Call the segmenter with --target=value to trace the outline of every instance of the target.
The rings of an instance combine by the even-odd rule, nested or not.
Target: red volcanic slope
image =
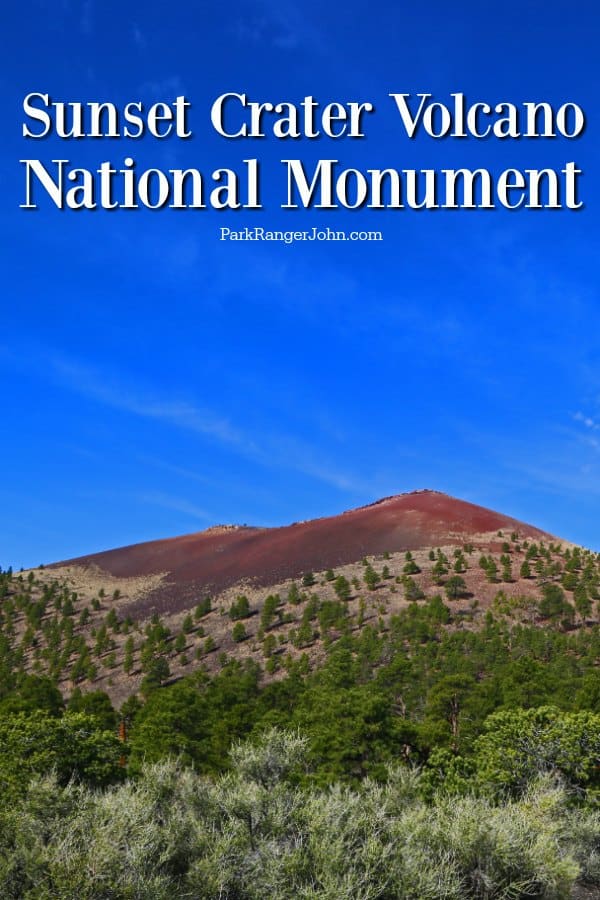
[[[143,543],[67,561],[71,565],[94,565],[114,576],[127,577],[167,572],[169,583],[155,593],[158,607],[183,608],[187,605],[185,597],[198,592],[217,593],[243,579],[253,580],[258,585],[266,585],[297,577],[307,571],[318,571],[357,561],[363,556],[441,546],[482,532],[517,531],[522,537],[551,538],[548,534],[509,517],[435,491],[417,491],[384,499],[372,504],[332,517],[313,520],[275,528],[226,527],[174,538]]]

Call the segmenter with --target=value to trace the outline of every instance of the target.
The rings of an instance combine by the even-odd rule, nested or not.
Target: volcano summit
[[[299,576],[308,571],[319,571],[356,562],[366,556],[416,550],[468,541],[490,541],[499,530],[518,532],[521,537],[532,539],[551,539],[544,532],[507,516],[433,490],[422,490],[384,498],[371,504],[333,516],[272,528],[237,526],[223,526],[192,534],[137,544],[69,560],[58,565],[96,568],[111,576],[119,578],[165,575],[171,602],[179,607],[178,596],[194,591],[216,594],[242,581],[250,581],[258,586],[266,586]]]

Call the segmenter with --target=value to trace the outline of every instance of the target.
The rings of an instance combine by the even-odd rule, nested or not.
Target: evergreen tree
[[[134,639],[130,636],[125,643],[124,648],[124,657],[123,666],[124,672],[128,675],[130,675],[133,669],[134,663]]]
[[[232,636],[233,640],[237,643],[244,641],[248,637],[244,626],[242,622],[237,622],[234,626],[232,630]]]
[[[250,608],[248,598],[244,595],[239,595],[234,603],[230,606],[229,613],[230,619],[235,620],[246,618],[250,615]]]
[[[455,600],[465,595],[467,591],[467,586],[465,580],[459,575],[454,575],[447,580],[444,588],[448,599]]]
[[[525,559],[522,564],[520,568],[520,577],[526,579],[530,579],[532,576],[531,568],[529,563],[527,559]]]
[[[367,587],[370,591],[374,591],[379,583],[380,581],[379,576],[371,565],[367,564],[365,568],[364,577],[364,582]]]
[[[348,600],[351,595],[351,591],[350,584],[344,575],[338,575],[334,582],[334,590],[337,596],[341,600]]]
[[[279,595],[269,595],[265,600],[261,614],[260,623],[262,628],[265,630],[269,629],[272,625],[275,618],[278,614],[278,610],[280,603],[280,599]]]
[[[210,613],[212,608],[211,597],[206,597],[198,603],[195,608],[194,617],[196,621],[198,621],[209,613]]]

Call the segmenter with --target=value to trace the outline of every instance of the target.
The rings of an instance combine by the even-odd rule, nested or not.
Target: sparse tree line
[[[541,621],[568,630],[579,624],[597,622],[600,612],[600,564],[598,555],[582,549],[522,541],[513,533],[508,541],[499,533],[499,552],[482,554],[477,562],[472,543],[455,548],[450,556],[440,549],[429,551],[427,573],[409,550],[394,576],[390,571],[390,553],[383,554],[383,566],[364,557],[362,575],[349,577],[331,569],[317,575],[305,572],[300,585],[292,581],[283,594],[270,594],[255,607],[242,593],[226,609],[207,597],[199,599],[174,632],[155,614],[149,622],[140,623],[118,613],[119,590],[109,598],[103,588],[92,598],[84,598],[64,584],[29,573],[27,577],[0,571],[0,666],[56,678],[67,687],[88,685],[101,677],[108,686],[122,673],[140,678],[143,695],[170,680],[173,670],[179,675],[215,658],[221,667],[228,657],[214,626],[225,614],[230,620],[229,643],[250,642],[249,648],[270,676],[299,658],[298,654],[320,641],[325,645],[377,618],[381,631],[389,628],[389,595],[398,591],[407,603],[470,600],[472,615],[478,614],[479,598],[468,589],[468,570],[479,566],[488,582],[499,587],[492,609],[493,615]],[[505,587],[516,580],[532,585],[534,592],[507,596]],[[427,582],[438,591],[433,596]]]

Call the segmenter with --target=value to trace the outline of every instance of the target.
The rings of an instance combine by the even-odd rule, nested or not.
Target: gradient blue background
[[[325,8],[314,2],[191,3],[32,0],[3,9],[2,140],[0,148],[2,303],[0,350],[2,401],[0,564],[24,566],[151,538],[198,530],[217,522],[275,524],[332,513],[396,492],[429,486],[498,509],[599,550],[597,514],[600,491],[600,341],[598,333],[599,14],[596,3],[537,2],[392,4],[352,2]],[[282,157],[336,157],[350,167],[559,167],[573,159],[584,171],[581,212],[283,211]],[[258,213],[200,211],[60,212],[49,204],[34,214],[18,208],[24,197],[23,157],[64,158],[89,167],[132,154],[144,166],[194,165],[204,171],[257,156],[262,160],[266,210]],[[587,130],[579,140],[407,141],[388,93],[423,91],[445,101],[453,90],[467,93],[468,100],[578,102],[587,113]],[[190,141],[24,141],[22,99],[30,91],[48,92],[56,100],[169,101],[182,92],[192,102]],[[258,100],[372,101],[378,111],[367,119],[367,138],[359,141],[224,141],[210,128],[210,104],[225,91],[243,91]],[[381,228],[383,243],[220,244],[217,231],[222,226]]]

